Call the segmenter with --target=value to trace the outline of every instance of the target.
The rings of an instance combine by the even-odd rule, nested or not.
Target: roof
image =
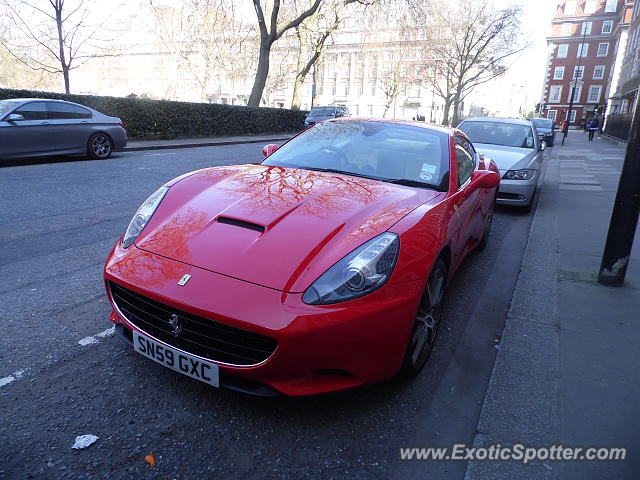
[[[471,117],[464,120],[466,122],[483,122],[506,123],[519,125],[528,126],[532,123],[527,120],[523,120],[515,118],[497,117]]]
[[[41,98],[8,98],[2,100],[5,101],[19,102],[36,101],[51,101],[56,102],[71,103],[75,103],[68,101],[59,99]]]

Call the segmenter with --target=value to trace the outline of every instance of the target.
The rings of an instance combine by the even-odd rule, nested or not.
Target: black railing
[[[607,118],[604,133],[611,136],[624,140],[628,140],[632,119],[632,114],[610,114]]]

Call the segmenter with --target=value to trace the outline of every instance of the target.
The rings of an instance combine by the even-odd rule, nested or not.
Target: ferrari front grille
[[[127,320],[144,332],[169,345],[189,353],[214,361],[237,366],[247,366],[259,364],[271,356],[277,346],[277,341],[271,338],[201,317],[156,301],[112,282],[108,282],[111,295],[117,307]]]

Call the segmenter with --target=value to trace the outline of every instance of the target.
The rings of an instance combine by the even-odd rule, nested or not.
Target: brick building
[[[601,113],[606,105],[611,83],[620,74],[615,69],[615,59],[621,31],[626,31],[625,14],[628,2],[621,0],[563,0],[558,6],[552,22],[551,36],[547,38],[549,54],[540,110],[542,116],[553,119],[560,126],[566,119],[572,127],[583,125],[596,112]],[[575,82],[575,91],[572,110],[569,114],[570,97]]]

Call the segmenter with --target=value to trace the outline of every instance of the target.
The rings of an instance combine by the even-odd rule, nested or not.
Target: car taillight
[[[123,128],[124,128],[124,125],[122,121],[120,123],[119,121],[119,126]]]

